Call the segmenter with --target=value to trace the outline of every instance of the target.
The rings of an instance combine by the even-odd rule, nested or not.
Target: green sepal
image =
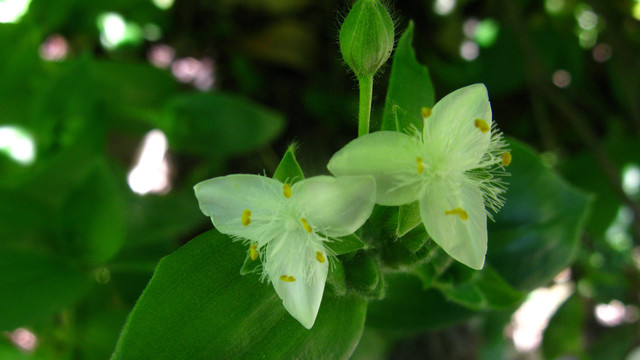
[[[296,145],[292,143],[289,147],[285,153],[274,173],[273,178],[283,183],[288,183],[292,185],[295,183],[304,179],[304,175],[302,170],[299,164],[296,159],[295,155]]]
[[[395,119],[396,131],[405,133],[412,134],[411,126],[407,127],[407,124],[412,124],[421,123],[421,120],[417,116],[412,116],[409,112],[394,104],[392,107],[392,112]]]
[[[325,246],[329,248],[333,253],[335,255],[340,255],[352,252],[363,249],[367,249],[368,247],[366,243],[360,239],[360,237],[355,234],[345,236],[336,238],[331,237],[330,240],[325,242]]]
[[[414,25],[411,21],[400,39],[394,55],[388,90],[386,95],[385,104],[381,126],[381,130],[396,131],[404,131],[414,126],[420,131],[423,127],[421,112],[422,107],[432,107],[435,100],[434,91],[428,70],[425,66],[419,63],[411,44],[412,42]],[[394,107],[399,107],[408,113],[408,116],[395,116]]]
[[[407,232],[401,237],[398,240],[406,249],[416,254],[420,249],[421,250],[430,238],[424,226],[415,226],[411,231]]]
[[[402,237],[423,222],[421,216],[419,203],[420,202],[416,201],[410,204],[400,205],[398,213],[398,223],[396,231],[396,235],[399,237]]]
[[[250,253],[249,255],[248,253],[241,268],[240,273],[241,275],[245,275],[256,272],[260,267],[261,266],[261,262],[259,256],[256,260],[251,259]]]

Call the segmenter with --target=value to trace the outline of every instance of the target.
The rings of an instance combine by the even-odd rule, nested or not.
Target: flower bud
[[[344,60],[358,78],[363,76],[371,78],[387,60],[392,52],[394,44],[394,24],[385,6],[378,0],[358,0],[353,6],[343,23],[339,33],[340,48]]]

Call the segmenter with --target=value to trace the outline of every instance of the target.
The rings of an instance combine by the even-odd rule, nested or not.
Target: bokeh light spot
[[[171,185],[169,179],[170,170],[166,155],[168,148],[168,141],[165,134],[159,130],[153,130],[146,134],[142,144],[142,149],[136,164],[128,174],[128,183],[132,191],[138,194],[142,195],[150,193],[165,193],[170,190]]]
[[[560,88],[564,88],[568,87],[571,83],[571,75],[568,71],[561,69],[559,69],[554,72],[552,76],[552,81],[556,86]]]
[[[27,13],[31,0],[0,0],[0,23],[13,23],[17,22]]]
[[[474,41],[468,40],[464,40],[466,41],[463,41],[460,47],[460,56],[464,59],[468,61],[472,61],[476,59],[479,55],[479,50],[478,43],[477,45]]]
[[[36,149],[35,142],[33,136],[21,128],[13,126],[0,126],[0,152],[4,153],[19,164],[26,165],[33,163],[35,159]]]
[[[434,4],[434,12],[438,14],[444,16],[449,14],[452,13],[456,5],[456,0],[436,0]]]
[[[67,42],[65,38],[58,34],[53,34],[46,39],[41,45],[39,49],[39,52],[42,59],[48,61],[60,61],[65,60],[67,56],[69,51],[69,47]]]

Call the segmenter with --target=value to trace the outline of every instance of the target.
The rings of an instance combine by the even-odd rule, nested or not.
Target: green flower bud
[[[343,23],[339,33],[340,48],[343,58],[358,78],[363,76],[372,77],[390,56],[394,46],[394,24],[385,6],[378,0],[358,0],[353,6]]]

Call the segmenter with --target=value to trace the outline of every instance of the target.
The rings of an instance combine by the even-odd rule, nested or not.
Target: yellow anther
[[[257,245],[253,244],[250,247],[250,256],[251,260],[255,261],[258,257]]]
[[[252,214],[250,210],[246,209],[247,210],[244,210],[241,217],[241,221],[244,226],[248,226],[251,222],[251,214]]]
[[[447,211],[445,211],[445,215],[457,215],[459,216],[461,220],[468,220],[468,213],[464,210],[461,208],[457,208]]]
[[[432,109],[428,107],[422,107],[421,110],[421,115],[423,119],[428,118],[432,113]]]
[[[417,157],[417,170],[418,174],[422,174],[424,170],[422,160],[424,160],[420,157]]]
[[[475,127],[479,129],[482,133],[485,133],[489,131],[490,129],[488,123],[481,119],[475,119],[474,123]]]
[[[507,151],[502,154],[502,163],[505,167],[510,165],[511,161],[512,161],[512,157],[511,153]]]
[[[309,233],[312,233],[312,229],[305,218],[301,218],[300,220],[302,224],[304,229]]]
[[[283,194],[285,198],[290,198],[292,195],[292,190],[290,185],[288,184],[284,184],[283,189]]]
[[[281,275],[279,279],[285,282],[294,282],[296,281],[295,277],[286,275]]]
[[[317,251],[316,254],[316,258],[318,262],[323,263],[326,261],[326,260],[324,256],[321,252]]]

